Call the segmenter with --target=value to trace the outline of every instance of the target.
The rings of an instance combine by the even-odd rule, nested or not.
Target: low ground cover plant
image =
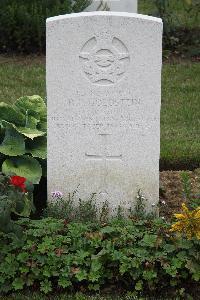
[[[4,293],[31,288],[47,294],[53,291],[61,293],[65,290],[69,292],[80,291],[85,293],[90,292],[97,292],[107,289],[116,289],[120,292],[129,291],[133,296],[163,294],[169,288],[171,296],[192,294],[191,288],[195,287],[193,293],[198,291],[200,276],[200,240],[196,232],[200,233],[200,222],[196,228],[189,236],[186,229],[193,219],[192,215],[185,216],[186,223],[177,228],[177,221],[173,225],[158,217],[145,214],[143,210],[144,207],[140,205],[142,211],[136,210],[130,214],[129,219],[119,215],[106,221],[101,219],[82,221],[78,219],[71,220],[47,217],[37,220],[33,220],[25,218],[16,221],[16,225],[23,227],[23,235],[19,238],[13,233],[1,232],[0,249],[0,292]],[[137,207],[142,198],[138,196]],[[195,212],[200,214],[200,208]]]

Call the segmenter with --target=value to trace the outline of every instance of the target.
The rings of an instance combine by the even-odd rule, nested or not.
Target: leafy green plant
[[[20,226],[15,223],[12,219],[12,215],[22,216],[25,217],[29,217],[30,213],[34,209],[32,195],[33,188],[31,183],[26,181],[26,179],[21,177],[16,176],[10,177],[0,173],[0,232],[7,232],[5,233],[12,232],[19,233],[21,230]]]
[[[47,126],[46,105],[42,98],[39,96],[26,96],[18,99],[13,105],[9,105],[3,102],[0,103],[0,124],[1,128],[0,135],[0,142],[1,140],[0,149],[1,157],[0,162],[2,162],[1,168],[3,173],[8,174],[15,174],[26,178],[34,184],[38,184],[42,175],[42,168],[41,165],[42,161],[46,159],[46,130]],[[44,169],[43,173],[45,173]]]
[[[20,240],[10,234],[1,234],[0,245],[1,249],[0,256],[0,291],[4,292],[20,290],[29,287],[39,288],[42,292],[47,294],[55,289],[75,291],[98,291],[107,286],[120,287],[137,295],[148,295],[161,293],[170,287],[173,298],[184,288],[187,293],[193,284],[198,283],[200,279],[200,263],[199,250],[200,242],[194,239],[190,240],[173,236],[169,231],[170,225],[157,218],[150,220],[137,220],[113,218],[107,224],[72,222],[50,218],[39,220],[22,219],[16,223],[24,228],[24,234]]]

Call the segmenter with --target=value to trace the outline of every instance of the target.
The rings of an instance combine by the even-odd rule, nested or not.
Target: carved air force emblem
[[[81,50],[79,57],[82,68],[86,76],[92,83],[100,85],[110,85],[115,83],[121,79],[126,71],[130,62],[130,58],[128,50],[122,41],[115,37],[109,40],[108,39],[104,40],[100,38],[93,37],[85,43]]]

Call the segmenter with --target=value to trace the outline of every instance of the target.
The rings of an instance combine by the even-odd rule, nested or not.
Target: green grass
[[[164,64],[163,68],[162,87],[162,97],[161,120],[161,167],[165,169],[173,168],[172,169],[194,168],[200,166],[200,98],[199,100],[200,87],[199,83],[200,77],[200,63],[187,63],[177,64]]]
[[[43,97],[45,96],[45,61],[44,57],[38,57],[30,56],[25,58],[17,56],[10,57],[4,56],[0,56],[0,101],[3,101],[7,103],[11,103],[21,96],[26,95],[32,95],[37,94]]]
[[[191,169],[200,166],[200,98],[199,100],[200,87],[199,83],[200,77],[200,63],[188,62],[177,63],[172,64],[166,63],[163,65],[162,88],[161,130],[161,169]],[[38,94],[45,98],[45,59],[36,57],[10,57],[0,56],[0,101],[11,103],[23,95],[29,95]]]
[[[161,159],[160,163],[161,169],[179,169],[188,168],[192,169],[200,166],[200,102],[199,95],[200,89],[199,85],[200,75],[200,64],[196,63],[184,63],[180,64],[165,64],[163,67],[162,94],[161,125]],[[187,5],[185,0],[170,0],[166,2],[169,3],[168,11],[171,21],[171,26],[181,26],[189,29],[198,27],[200,23],[200,14],[195,7],[190,11],[188,10],[192,7]],[[138,9],[140,13],[156,16],[157,12],[155,4],[155,0],[138,0]]]
[[[199,27],[200,23],[200,14],[197,8],[197,6],[192,6],[186,3],[190,1],[184,0],[169,0],[169,5],[167,8],[167,12],[169,13],[171,21],[174,26],[183,26],[187,28],[190,28]],[[156,16],[157,14],[157,9],[155,4],[155,0],[138,0],[138,12],[142,14],[152,15]]]

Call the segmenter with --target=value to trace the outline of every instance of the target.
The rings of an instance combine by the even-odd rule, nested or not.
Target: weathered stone
[[[79,196],[83,199],[88,199],[92,193],[96,193],[97,202],[101,203],[108,200],[113,210],[120,205],[127,209],[135,198],[140,188],[148,200],[149,207],[154,203],[158,202],[159,188],[160,117],[162,41],[162,21],[157,18],[134,14],[111,12],[94,12],[75,14],[55,17],[47,19],[47,88],[48,110],[48,188],[49,200],[52,191],[60,190],[66,195],[73,192],[78,186]]]

